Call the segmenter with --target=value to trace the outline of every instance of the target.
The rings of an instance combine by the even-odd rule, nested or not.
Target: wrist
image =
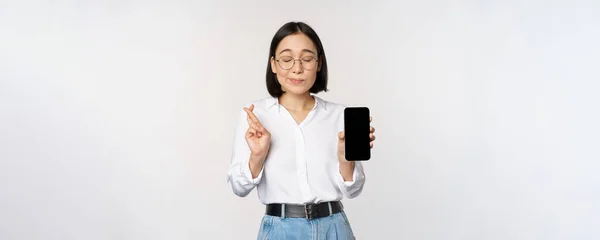
[[[250,156],[250,163],[253,164],[262,164],[264,161],[266,157],[265,155],[261,154],[257,154],[251,153]]]
[[[342,155],[338,157],[339,162],[342,166],[342,164],[349,165],[354,165],[355,162],[353,161],[349,161],[344,158],[346,157]]]
[[[344,159],[343,161],[340,161],[339,166],[339,171],[344,181],[352,181],[353,177],[354,167],[355,169],[355,163],[352,161],[348,161]]]
[[[263,167],[265,158],[260,156],[255,155],[251,155],[248,163],[251,174],[253,179],[258,177],[258,176],[260,172]]]
[[[353,161],[348,161],[344,159],[339,162],[341,168],[342,167],[353,167],[355,166],[355,162]]]

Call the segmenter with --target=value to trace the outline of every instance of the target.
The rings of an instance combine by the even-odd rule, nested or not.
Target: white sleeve
[[[352,180],[350,181],[345,181],[342,175],[338,172],[338,185],[340,190],[344,196],[351,199],[357,197],[362,192],[366,179],[364,172],[364,169],[360,161],[356,161],[355,163]],[[338,170],[339,168],[339,162],[338,164]]]
[[[241,111],[236,125],[233,142],[233,149],[231,159],[231,163],[227,175],[227,181],[231,186],[233,191],[237,196],[244,197],[248,195],[258,184],[262,178],[263,170],[262,168],[257,178],[253,178],[249,167],[250,151],[245,139],[245,134],[248,128],[247,117],[247,113],[241,109]]]

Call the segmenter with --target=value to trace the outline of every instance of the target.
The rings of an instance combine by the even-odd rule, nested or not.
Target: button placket
[[[281,108],[286,114],[290,120],[294,125],[294,138],[296,143],[295,146],[296,154],[295,159],[297,172],[297,176],[299,181],[299,186],[302,193],[302,196],[305,201],[312,201],[314,197],[311,190],[308,182],[307,169],[306,148],[304,135],[302,131],[302,127],[306,125],[313,117],[314,112],[314,108],[300,124],[297,124],[291,113],[284,108]]]
[[[307,170],[305,149],[304,138],[302,131],[300,127],[296,127],[295,131],[296,139],[296,161],[298,173],[299,183],[302,190],[304,196],[308,198],[312,198],[312,196],[308,182]]]

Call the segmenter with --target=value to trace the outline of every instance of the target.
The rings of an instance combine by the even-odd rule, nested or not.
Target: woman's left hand
[[[345,136],[343,131],[342,131],[338,133],[338,160],[341,162],[348,162],[345,158]],[[375,129],[371,125],[370,130],[370,148],[372,149],[374,145],[375,136],[374,133]],[[370,122],[372,122],[373,117],[370,117]]]

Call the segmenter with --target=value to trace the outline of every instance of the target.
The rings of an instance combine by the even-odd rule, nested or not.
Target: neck
[[[294,112],[299,111],[307,110],[309,111],[313,108],[315,103],[315,99],[307,92],[307,93],[299,95],[289,94],[290,93],[285,93],[280,97],[279,98],[279,103],[285,107],[287,109]]]

